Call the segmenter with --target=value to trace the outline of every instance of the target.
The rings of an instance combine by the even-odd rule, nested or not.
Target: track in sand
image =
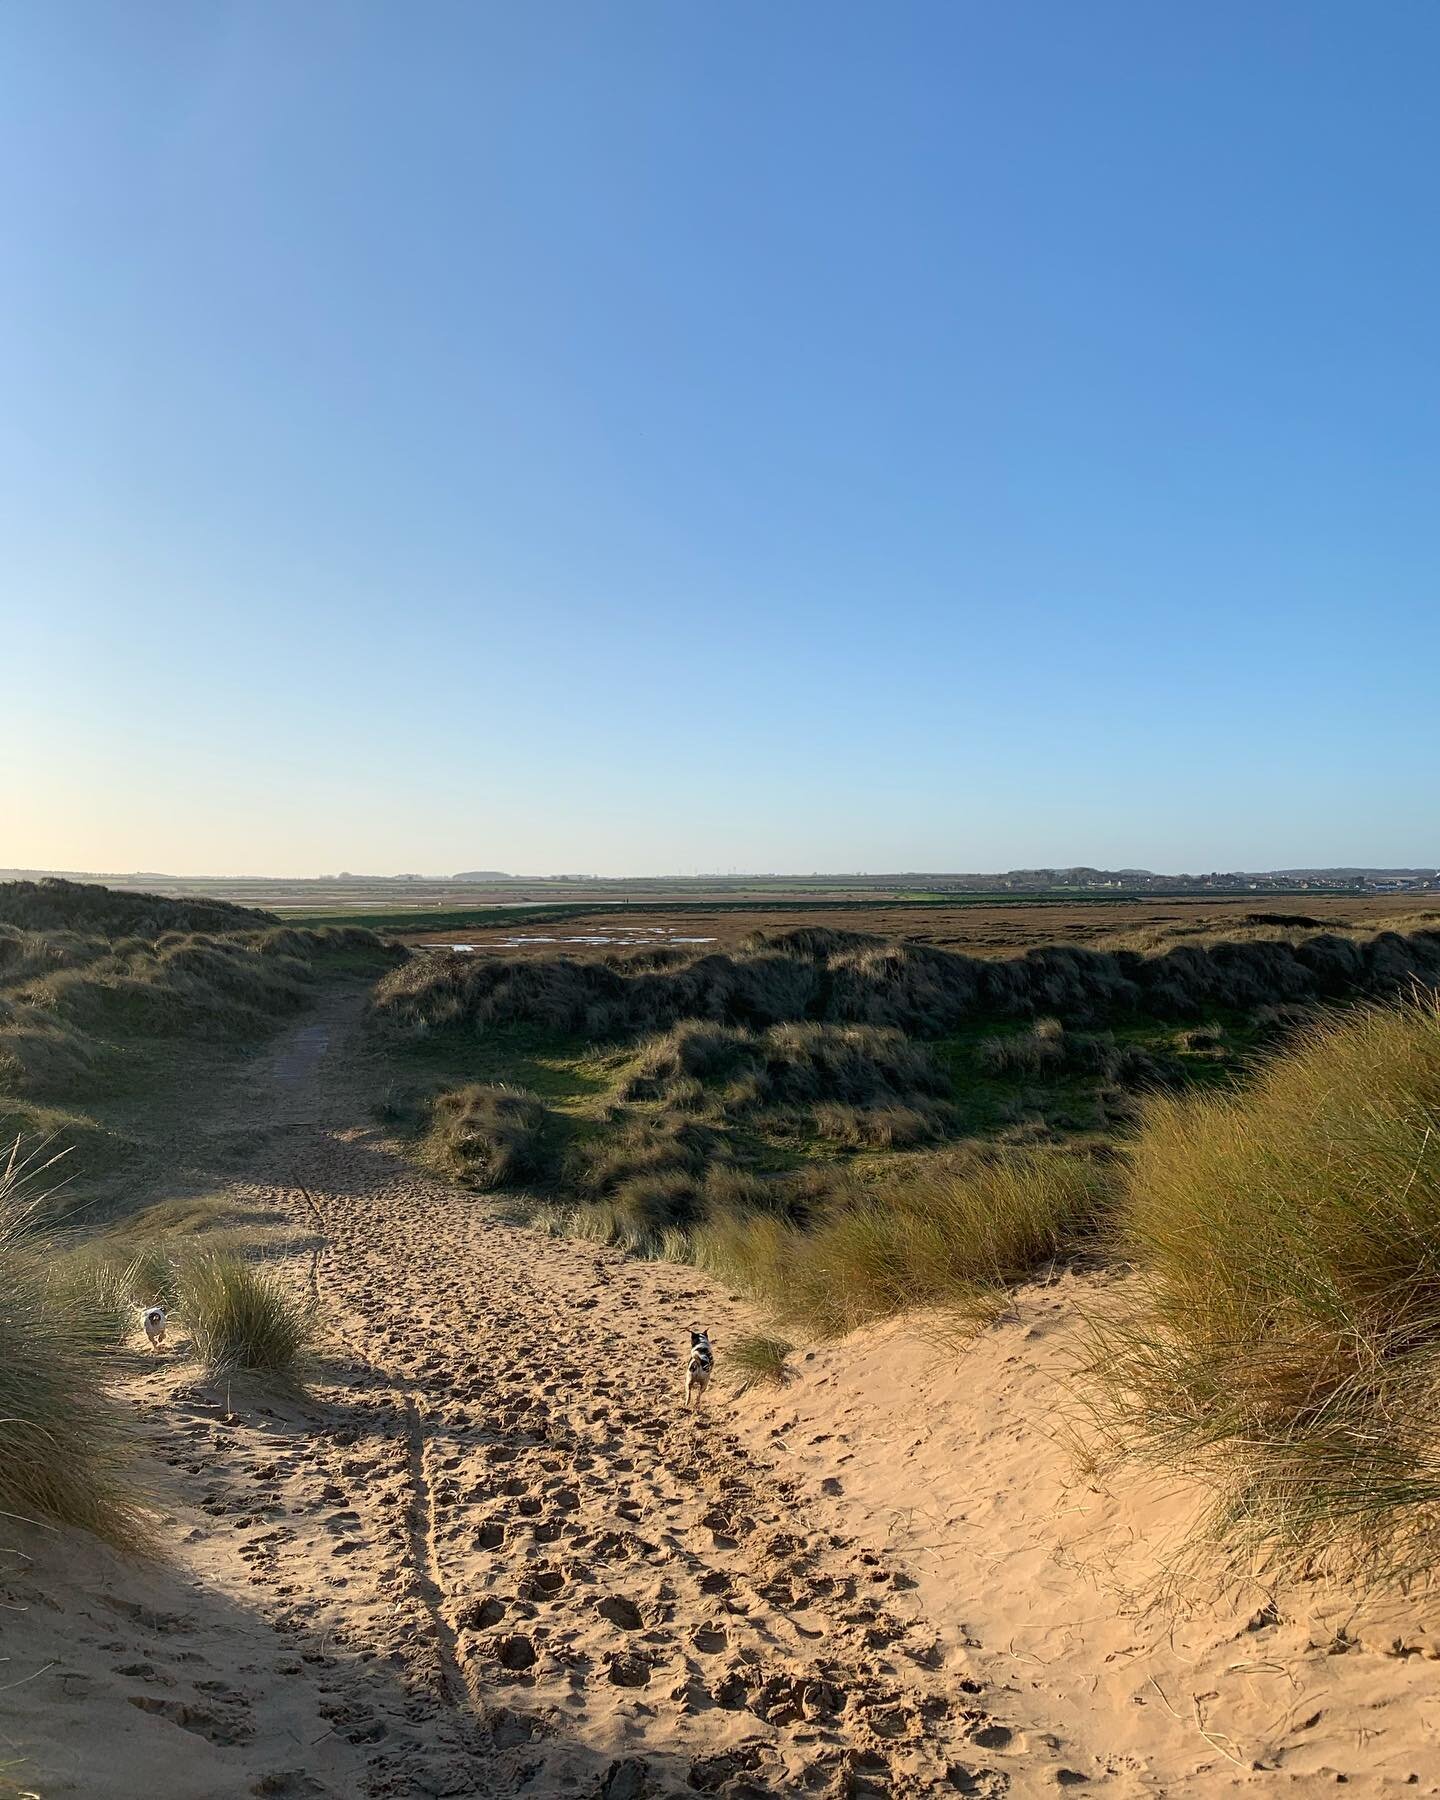
[[[364,1053],[356,1046],[361,995],[336,996],[251,1068],[219,1105],[198,1104],[180,1158],[192,1186],[206,1180],[208,1143],[223,1143],[235,1205],[284,1217],[299,1238],[286,1277],[314,1291],[322,1322],[323,1362],[309,1398],[285,1404],[208,1391],[179,1363],[143,1366],[128,1383],[175,1483],[169,1498],[194,1639],[188,1662],[158,1628],[122,1665],[90,1632],[78,1640],[135,1738],[109,1759],[114,1785],[57,1782],[43,1793],[131,1794],[143,1768],[148,1795],[591,1795],[600,1797],[993,1794],[1050,1790],[1069,1773],[994,1717],[967,1663],[963,1626],[937,1630],[916,1616],[905,1572],[813,1518],[804,1485],[736,1429],[723,1394],[697,1419],[679,1404],[689,1326],[707,1323],[719,1342],[752,1324],[738,1304],[689,1268],[644,1264],[496,1221],[471,1197],[417,1173],[367,1124]],[[199,1591],[245,1610],[243,1653],[207,1633]]]

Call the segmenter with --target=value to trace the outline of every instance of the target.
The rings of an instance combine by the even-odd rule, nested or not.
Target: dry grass
[[[64,1277],[61,1245],[38,1222],[48,1164],[22,1161],[17,1143],[0,1167],[0,1510],[24,1519],[82,1527],[113,1542],[134,1544],[141,1540],[141,1517],[132,1477],[131,1445],[118,1409],[112,1406],[97,1382],[96,1354],[114,1339],[114,1319],[104,1306]]]
[[[896,942],[817,927],[756,938],[730,952],[681,951],[597,959],[422,955],[393,970],[376,986],[375,1027],[401,1038],[446,1028],[482,1029],[513,1022],[605,1041],[673,1031],[684,1022],[694,1041],[679,1049],[680,1072],[695,1080],[734,1054],[744,1061],[747,1047],[728,1033],[788,1025],[805,1032],[819,1026],[866,1026],[940,1037],[981,1019],[1049,1016],[1082,1027],[1139,1015],[1184,1020],[1224,1007],[1240,1009],[1405,992],[1414,981],[1440,982],[1440,932],[1426,914],[1407,935],[1388,930],[1352,937],[1306,927],[1256,926],[1237,938],[1158,943],[1153,949],[1094,950],[1056,943],[1007,958],[978,958],[913,942]]]
[[[424,1140],[422,1153],[429,1164],[450,1177],[481,1191],[529,1186],[548,1177],[553,1161],[548,1115],[544,1104],[529,1090],[494,1084],[470,1084],[438,1095],[433,1105],[431,1127]]]
[[[1229,1544],[1359,1557],[1391,1569],[1432,1562],[1440,1548],[1440,1011],[1433,999],[1390,1010],[1367,1010],[1305,1034],[1246,1091],[1228,1097],[1152,1098],[1133,1148],[1119,1220],[1120,1246],[1138,1271],[1129,1306],[1093,1321],[1092,1375],[1099,1381],[1100,1416],[1116,1449],[1204,1475],[1216,1488],[1215,1530]]]
[[[1004,1306],[1009,1286],[1052,1258],[1072,1253],[1091,1238],[1101,1207],[1100,1179],[1092,1161],[1051,1149],[979,1158],[966,1170],[921,1168],[878,1189],[840,1189],[806,1229],[775,1215],[736,1213],[713,1216],[695,1234],[694,1261],[753,1295],[777,1318],[796,1322],[817,1338],[836,1337],[866,1323],[920,1307],[947,1312],[961,1325],[982,1323]]]
[[[282,1386],[294,1386],[301,1376],[304,1356],[315,1334],[311,1309],[295,1300],[273,1276],[240,1256],[221,1252],[201,1252],[185,1258],[177,1268],[176,1307],[193,1340],[195,1352],[211,1374],[244,1374]]]
[[[785,1340],[762,1334],[753,1334],[739,1339],[723,1351],[721,1358],[722,1366],[730,1376],[737,1393],[744,1393],[761,1386],[783,1387],[789,1378],[788,1359],[794,1352],[794,1346]]]

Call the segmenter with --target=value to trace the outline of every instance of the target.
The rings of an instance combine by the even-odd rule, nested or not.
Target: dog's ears
[[[692,1330],[690,1334],[690,1339],[692,1347],[698,1344],[702,1341],[703,1333]]]

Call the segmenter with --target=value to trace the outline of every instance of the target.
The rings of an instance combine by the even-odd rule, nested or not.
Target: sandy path
[[[104,1690],[87,1715],[109,1738],[99,1755],[81,1759],[72,1707],[69,1761],[45,1793],[132,1794],[141,1768],[149,1795],[596,1795],[611,1800],[680,1795],[935,1794],[1048,1791],[1067,1776],[1059,1746],[1022,1745],[975,1678],[959,1630],[937,1630],[918,1616],[905,1570],[820,1518],[813,1496],[737,1429],[724,1396],[697,1421],[679,1408],[680,1370],[690,1324],[707,1323],[721,1345],[746,1323],[740,1306],[688,1269],[640,1263],[494,1222],[472,1198],[419,1175],[370,1131],[356,1030],[359,997],[334,998],[247,1072],[219,1108],[198,1108],[183,1182],[203,1178],[207,1138],[224,1144],[227,1163],[253,1131],[254,1161],[230,1196],[313,1235],[286,1267],[317,1296],[327,1356],[312,1399],[288,1408],[206,1391],[180,1363],[144,1367],[129,1384],[173,1480],[171,1519],[189,1602],[192,1672],[72,1633],[66,1667]],[[222,1603],[263,1639],[234,1650],[211,1614]],[[31,1688],[32,1722],[57,1705],[48,1673]],[[112,1596],[128,1578],[110,1568],[103,1579]]]

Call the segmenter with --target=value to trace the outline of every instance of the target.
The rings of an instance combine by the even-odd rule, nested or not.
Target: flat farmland
[[[413,945],[523,958],[563,955],[585,959],[669,944],[722,951],[735,948],[753,933],[815,928],[850,931],[938,946],[976,956],[1007,956],[1049,944],[1073,944],[1096,948],[1155,947],[1167,941],[1206,940],[1320,927],[1341,931],[1384,929],[1403,920],[1412,924],[1425,913],[1416,896],[1300,896],[1223,900],[1018,900],[1010,902],[849,900],[771,906],[755,900],[718,904],[611,903],[590,908],[567,907],[559,918],[523,914],[474,926],[395,922],[390,929]]]

